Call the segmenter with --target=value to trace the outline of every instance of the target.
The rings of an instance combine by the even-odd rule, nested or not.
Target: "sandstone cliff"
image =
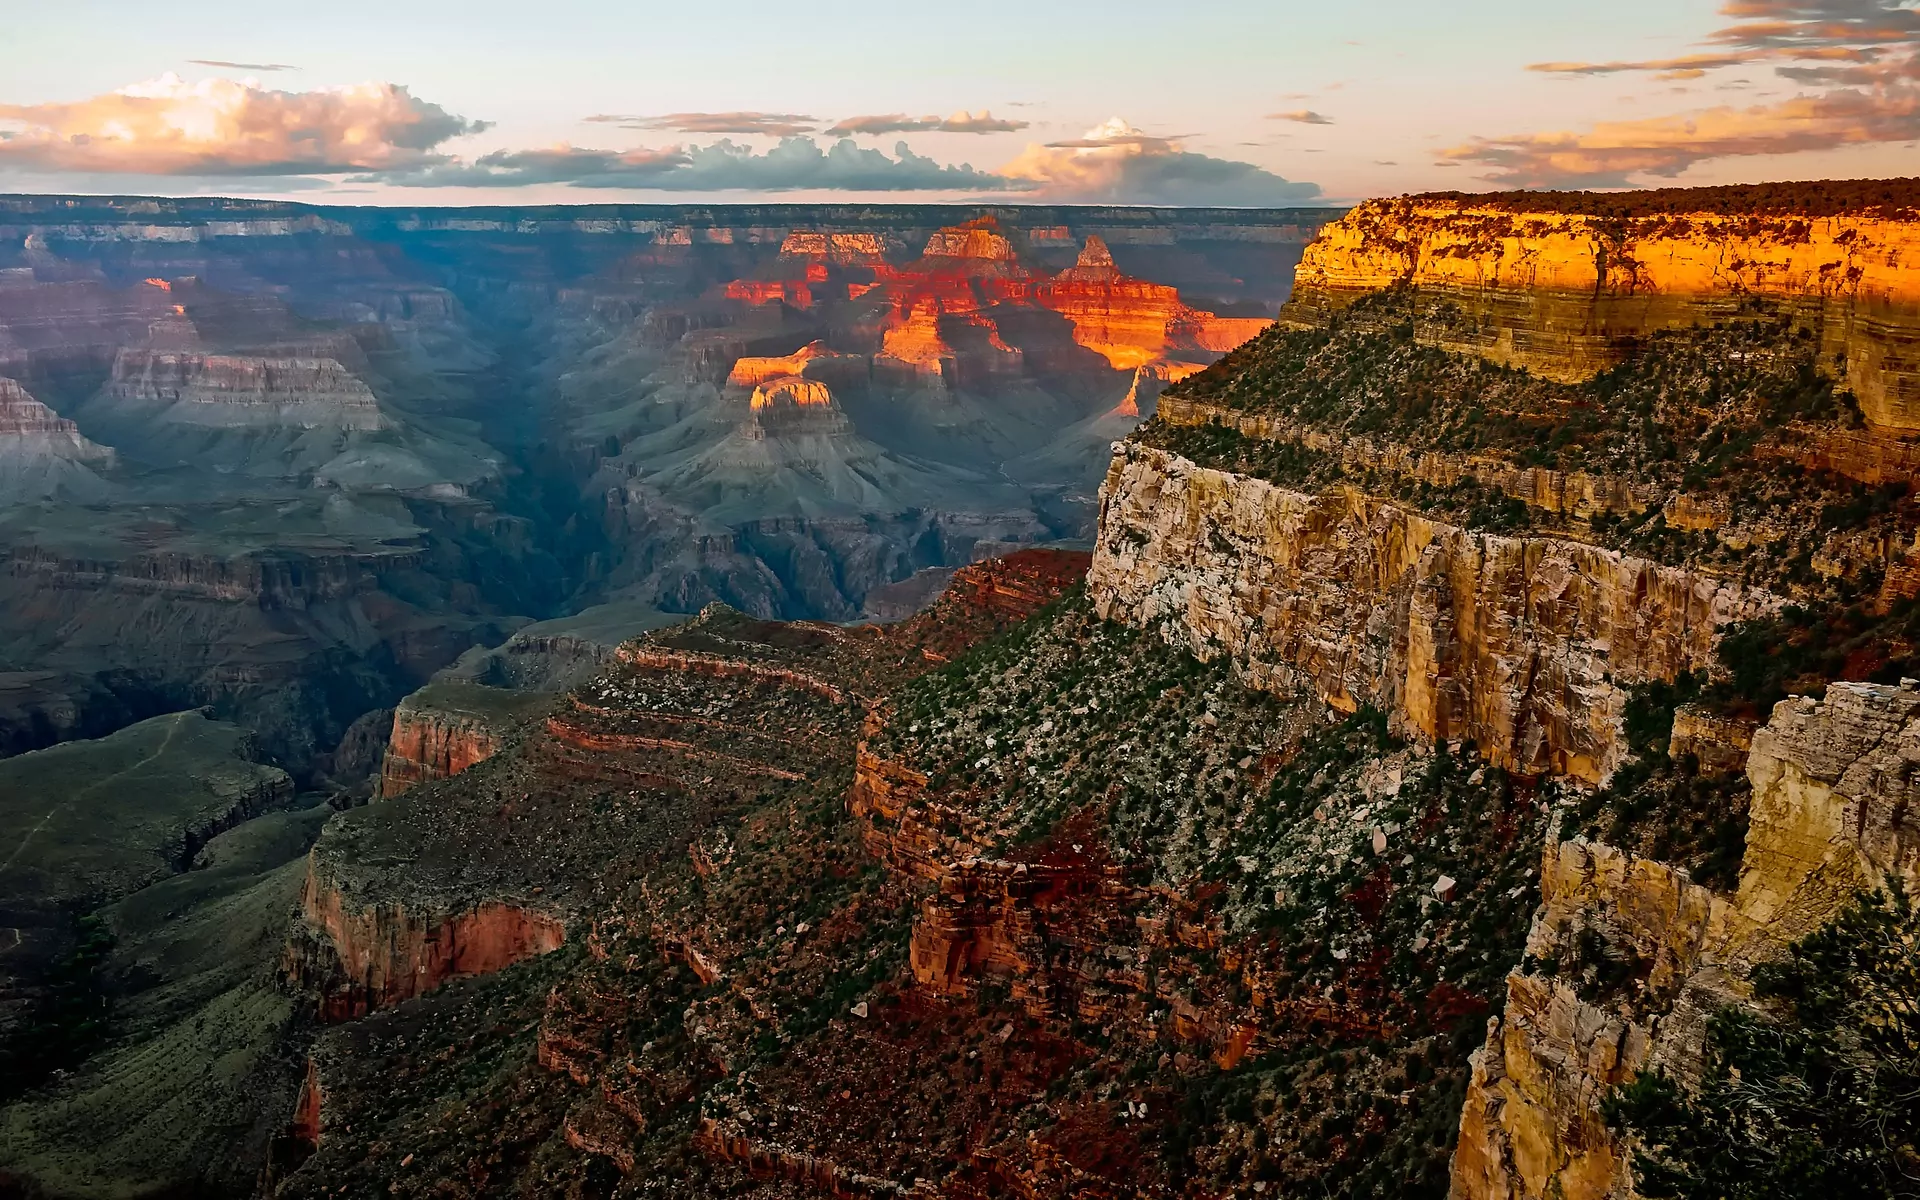
[[[1494,762],[1524,774],[1562,774],[1597,783],[1622,757],[1619,722],[1629,686],[1707,667],[1723,624],[1772,610],[1773,598],[1728,582],[1567,540],[1476,534],[1344,487],[1316,497],[1196,465],[1156,449],[1130,444],[1119,447],[1102,490],[1101,523],[1088,589],[1101,615],[1160,632],[1203,657],[1230,655],[1253,685],[1280,691],[1305,687],[1344,712],[1372,704],[1424,738],[1471,740]]]
[[[425,993],[456,977],[491,973],[524,959],[554,951],[566,941],[563,921],[532,907],[504,901],[484,901],[445,909],[411,908],[402,903],[357,903],[334,882],[316,850],[311,857],[300,901],[300,921],[289,943],[283,967],[291,984],[316,996],[321,1020],[345,1020]]]
[[[101,399],[112,405],[163,413],[166,421],[220,426],[255,425],[372,430],[390,427],[369,387],[334,359],[286,358],[125,350],[116,357],[113,373]]]
[[[494,754],[509,725],[517,696],[474,684],[440,683],[412,694],[395,709],[391,732],[380,768],[379,795],[393,797],[418,783],[453,776]]]
[[[1898,434],[1920,433],[1920,286],[1910,264],[1920,247],[1920,222],[1863,215],[1828,216],[1691,214],[1637,218],[1605,218],[1574,213],[1529,212],[1462,199],[1418,198],[1369,201],[1323,229],[1302,259],[1285,319],[1310,322],[1363,295],[1403,282],[1461,306],[1477,331],[1444,333],[1442,343],[1558,379],[1581,380],[1621,361],[1636,340],[1655,330],[1706,322],[1738,310],[1745,296],[1784,300],[1820,332],[1827,354],[1845,356],[1847,379],[1871,425]]]
[[[1736,895],[1719,895],[1692,882],[1683,872],[1581,839],[1548,847],[1542,866],[1542,900],[1522,968],[1510,977],[1505,1014],[1490,1023],[1486,1047],[1476,1055],[1453,1170],[1453,1195],[1460,1200],[1593,1200],[1634,1195],[1629,1154],[1599,1115],[1606,1093],[1651,1066],[1688,1080],[1702,1067],[1707,1019],[1719,1008],[1751,998],[1750,971],[1836,915],[1859,889],[1920,882],[1920,832],[1910,818],[1912,795],[1902,764],[1920,749],[1920,692],[1911,687],[1836,683],[1821,702],[1805,696],[1783,701],[1755,736],[1746,771],[1753,787],[1752,818]]]

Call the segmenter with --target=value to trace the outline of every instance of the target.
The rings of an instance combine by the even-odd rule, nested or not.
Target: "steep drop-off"
[[[1302,686],[1344,712],[1367,704],[1391,713],[1402,727],[1429,739],[1471,740],[1495,764],[1526,774],[1568,775],[1594,784],[1621,760],[1620,721],[1629,688],[1708,667],[1721,626],[1772,611],[1779,603],[1764,592],[1571,541],[1476,533],[1345,487],[1316,497],[1203,467],[1150,447],[1120,448],[1102,492],[1102,518],[1088,593],[1104,617],[1155,629],[1202,656],[1229,655],[1254,685],[1284,691]]]

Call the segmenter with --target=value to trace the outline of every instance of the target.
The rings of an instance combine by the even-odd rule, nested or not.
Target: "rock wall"
[[[1907,764],[1920,758],[1920,690],[1909,681],[1899,686],[1833,683],[1822,701],[1800,696],[1781,702],[1753,739],[1746,770],[1753,789],[1751,821],[1737,894],[1726,897],[1695,884],[1681,871],[1580,839],[1548,847],[1541,871],[1542,897],[1522,968],[1510,976],[1506,1014],[1490,1023],[1488,1043],[1476,1055],[1452,1170],[1455,1200],[1593,1200],[1634,1195],[1627,1154],[1605,1127],[1599,1107],[1608,1091],[1651,1065],[1688,1080],[1703,1065],[1707,1020],[1719,1008],[1751,998],[1750,971],[1835,915],[1859,889],[1900,879],[1910,890],[1920,878],[1920,831]],[[1581,957],[1598,944],[1628,979],[1602,989]]]
[[[1305,688],[1345,712],[1367,703],[1387,711],[1400,727],[1424,737],[1473,741],[1492,761],[1518,773],[1568,775],[1594,783],[1607,776],[1621,757],[1619,722],[1630,686],[1708,666],[1722,625],[1770,610],[1777,601],[1766,593],[1569,540],[1475,534],[1346,488],[1315,497],[1198,465],[1158,449],[1123,443],[1102,486],[1100,528],[1088,584],[1101,616],[1152,629],[1205,658],[1230,654],[1254,686],[1278,691]]]
[[[116,452],[81,435],[75,423],[59,416],[12,379],[0,375],[0,506],[56,499],[94,503],[111,497],[115,489],[94,472],[114,467]]]
[[[1304,253],[1283,320],[1310,323],[1368,293],[1402,282],[1453,301],[1473,319],[1474,332],[1436,334],[1441,343],[1557,379],[1582,380],[1621,361],[1635,340],[1657,329],[1689,326],[1735,310],[1751,295],[1787,301],[1820,332],[1826,352],[1846,356],[1848,380],[1872,426],[1899,434],[1920,433],[1920,282],[1910,267],[1920,249],[1920,222],[1866,216],[1800,217],[1789,214],[1696,214],[1625,219],[1572,214],[1515,212],[1462,200],[1406,199],[1369,201],[1325,227]]]
[[[427,992],[456,977],[490,973],[561,947],[567,932],[559,917],[506,901],[487,901],[444,912],[411,909],[399,902],[358,906],[334,884],[316,854],[311,854],[300,903],[301,922],[291,936],[282,967],[292,986],[316,996],[321,1020],[347,1020]]]
[[[110,405],[166,406],[166,420],[207,425],[289,425],[301,428],[384,429],[390,427],[369,387],[333,358],[218,355],[127,349],[118,353],[101,401]]]
[[[1446,489],[1468,480],[1521,500],[1544,513],[1585,521],[1604,513],[1638,513],[1661,502],[1668,490],[1618,476],[1536,467],[1519,467],[1500,455],[1430,450],[1358,436],[1342,436],[1269,414],[1244,412],[1169,395],[1160,400],[1155,416],[1164,423],[1177,426],[1220,425],[1257,440],[1293,443],[1338,457],[1344,468],[1379,471]]]
[[[494,755],[500,747],[501,731],[481,715],[418,703],[411,697],[394,711],[390,737],[381,763],[378,793],[383,798],[396,796],[419,783],[451,777]]]

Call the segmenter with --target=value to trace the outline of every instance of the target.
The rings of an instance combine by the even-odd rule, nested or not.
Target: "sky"
[[[1435,189],[1610,188],[1920,174],[1920,0],[1319,0],[979,0],[963,5],[615,0],[337,0],[296,6],[253,0],[0,0],[7,44],[0,56],[0,191],[249,196],[331,203],[426,204],[851,200],[1266,205],[1317,204]]]

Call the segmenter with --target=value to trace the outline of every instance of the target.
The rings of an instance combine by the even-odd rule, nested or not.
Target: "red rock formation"
[[[948,258],[1011,263],[1017,258],[1010,242],[1000,231],[997,219],[990,215],[984,215],[957,226],[941,229],[930,237],[923,252],[927,258]]]
[[[704,1118],[694,1141],[698,1149],[715,1160],[741,1165],[755,1178],[798,1183],[810,1191],[844,1200],[875,1200],[880,1197],[937,1196],[938,1190],[906,1187],[892,1180],[862,1174],[816,1155],[753,1138],[731,1121]]]
[[[756,306],[781,301],[797,309],[810,309],[814,303],[813,291],[806,280],[737,280],[728,284],[725,290],[726,297]]]
[[[505,901],[487,901],[453,912],[412,911],[399,902],[356,908],[326,877],[312,854],[301,897],[302,928],[290,942],[284,966],[292,984],[317,996],[319,1017],[325,1021],[347,1020],[425,993],[454,978],[495,972],[520,961],[559,949],[565,939],[565,925],[555,916]]]
[[[902,323],[887,329],[884,335],[882,355],[875,359],[876,369],[900,365],[917,374],[942,375],[953,371],[954,350],[941,335],[939,324],[941,305],[930,297],[915,305]]]
[[[898,634],[919,644],[921,654],[930,661],[947,661],[966,650],[997,625],[1026,618],[1086,578],[1092,556],[1086,552],[1031,548],[960,568],[930,609],[894,627]]]
[[[1176,350],[1222,353],[1240,344],[1273,322],[1265,318],[1223,318],[1185,306],[1175,288],[1125,276],[1118,270],[1105,243],[1097,236],[1089,236],[1076,265],[1034,288],[1035,303],[1060,313],[1073,322],[1075,342],[1103,354],[1116,369],[1135,369]]]
[[[1472,335],[1448,334],[1440,343],[1559,380],[1581,381],[1621,361],[1636,342],[1659,329],[1706,323],[1757,296],[1771,298],[1800,315],[1821,337],[1826,356],[1844,356],[1848,381],[1870,426],[1905,437],[1920,431],[1920,287],[1910,263],[1920,240],[1920,224],[1910,216],[1840,215],[1810,218],[1789,212],[1707,212],[1622,218],[1554,211],[1524,212],[1469,196],[1370,200],[1323,229],[1301,259],[1287,318],[1310,324],[1368,292],[1402,281],[1453,301],[1472,317]]]
[[[823,383],[795,376],[772,378],[756,387],[750,399],[750,409],[756,412],[779,407],[832,407],[834,400],[831,390]]]
[[[723,763],[732,769],[750,775],[762,775],[792,781],[802,779],[801,775],[737,756],[703,750],[692,742],[633,734],[616,734],[596,731],[563,717],[552,717],[545,724],[545,731],[557,741],[579,749],[601,752],[614,752],[644,750],[662,750],[675,752],[685,757],[710,763]]]
[[[846,698],[841,689],[821,679],[788,669],[771,667],[756,663],[663,649],[642,644],[631,644],[618,648],[615,656],[621,661],[652,670],[680,671],[726,678],[743,678],[780,684],[811,692],[836,703],[844,703]]]
[[[317,1064],[309,1057],[307,1064],[305,1078],[299,1094],[289,1131],[290,1136],[310,1147],[317,1147],[323,1132],[323,1118],[324,1096]]]
[[[780,248],[780,256],[819,259],[841,265],[877,266],[884,264],[889,242],[888,235],[871,233],[831,233],[795,230],[787,235]]]
[[[500,745],[499,732],[478,716],[402,703],[396,710],[385,756],[382,761],[379,788],[381,797],[394,797],[417,784],[458,774],[497,753]]]

